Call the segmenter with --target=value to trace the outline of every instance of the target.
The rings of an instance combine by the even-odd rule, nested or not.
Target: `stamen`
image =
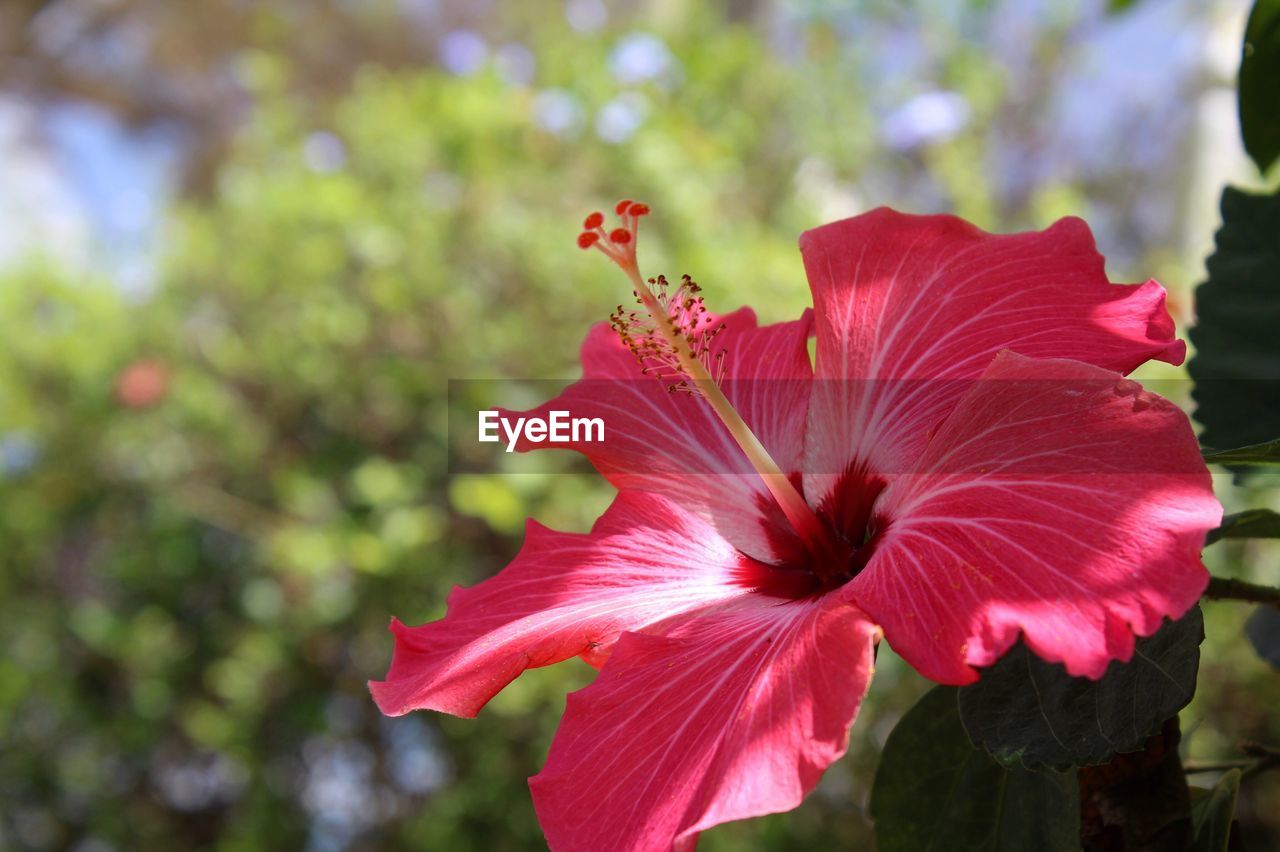
[[[779,507],[809,550],[822,562],[830,561],[830,533],[728,400],[718,384],[724,377],[725,351],[712,346],[723,325],[713,327],[697,285],[688,275],[682,276],[681,284],[673,290],[664,276],[646,280],[640,275],[636,258],[639,219],[650,212],[649,206],[625,198],[614,207],[624,226],[610,231],[604,241],[603,216],[597,221],[594,213],[583,223],[590,228],[578,237],[580,248],[597,248],[624,271],[644,312],[625,310],[620,304],[610,320],[615,331],[639,361],[644,375],[653,375],[666,383],[669,392],[686,392],[704,397],[753,465]]]
[[[726,351],[713,349],[713,341],[723,331],[724,325],[714,326],[705,306],[699,285],[686,274],[677,287],[672,288],[665,276],[648,279],[647,283],[661,309],[661,315],[677,336],[683,337],[690,352],[716,383],[723,380]],[[690,385],[680,361],[680,353],[670,346],[650,315],[626,310],[620,305],[611,317],[611,325],[624,343],[642,364],[642,372],[670,381],[668,391],[698,393],[697,389]]]

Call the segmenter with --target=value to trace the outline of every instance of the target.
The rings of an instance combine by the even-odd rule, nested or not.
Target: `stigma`
[[[581,249],[596,248],[625,271],[638,271],[636,256],[640,219],[649,214],[650,209],[647,205],[624,198],[615,207],[615,212],[621,221],[620,226],[606,231],[604,214],[598,211],[587,216],[583,223],[583,230],[576,241]]]

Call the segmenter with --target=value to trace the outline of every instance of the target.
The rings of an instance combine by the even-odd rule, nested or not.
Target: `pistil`
[[[727,398],[702,357],[694,351],[689,330],[679,328],[651,285],[640,273],[636,258],[636,242],[640,218],[649,213],[647,205],[625,200],[616,205],[624,226],[605,232],[603,213],[592,213],[584,222],[584,230],[577,240],[581,248],[597,248],[623,270],[643,308],[653,320],[653,329],[659,335],[664,353],[672,357],[682,378],[679,387],[689,389],[705,399],[751,463],[782,512],[815,559],[815,571],[834,569],[831,536],[826,526],[808,504]]]

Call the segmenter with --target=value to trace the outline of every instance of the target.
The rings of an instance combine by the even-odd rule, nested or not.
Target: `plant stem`
[[[1263,772],[1272,769],[1280,768],[1280,750],[1256,743],[1244,743],[1241,750],[1255,759],[1254,764],[1242,770],[1242,778],[1246,778]]]
[[[1241,759],[1236,760],[1213,762],[1187,762],[1183,767],[1184,773],[1189,774],[1225,771],[1236,768],[1244,769],[1254,766],[1258,761]]]
[[[1272,769],[1280,768],[1280,750],[1255,743],[1243,743],[1240,750],[1251,757],[1245,759],[1209,762],[1187,762],[1182,769],[1186,774],[1226,771],[1237,768],[1242,769],[1242,778],[1253,776]]]
[[[1280,588],[1256,584],[1236,579],[1216,577],[1212,577],[1204,594],[1205,598],[1221,600],[1237,600],[1265,604],[1280,605]]]
[[[218,488],[197,483],[181,484],[173,492],[176,504],[189,515],[206,524],[249,540],[259,540],[272,531],[284,526],[292,520],[288,517],[262,507]]]

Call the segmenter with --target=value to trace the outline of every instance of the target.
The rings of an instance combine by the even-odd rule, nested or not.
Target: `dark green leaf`
[[[1049,663],[1032,654],[1021,641],[992,666],[984,670],[979,681],[958,691],[960,718],[974,743],[987,749],[1001,762],[1022,764],[1030,768],[1048,767],[1063,768],[1104,762],[1117,753],[1138,750],[1163,721],[1175,715],[1194,695],[1203,629],[1202,614],[1197,606],[1176,622],[1168,622],[1152,636],[1138,639],[1130,663],[1112,662],[1103,677],[1097,681],[1069,676],[1061,664]]]
[[[1192,789],[1193,798],[1191,811],[1194,836],[1188,852],[1227,852],[1231,825],[1233,821],[1242,773],[1240,769],[1232,769],[1224,774],[1212,790]]]
[[[1267,509],[1250,509],[1242,512],[1226,515],[1218,528],[1210,531],[1206,537],[1206,546],[1222,539],[1253,538],[1280,538],[1280,513]]]
[[[1245,624],[1245,634],[1258,655],[1274,667],[1280,668],[1280,609],[1270,605],[1259,605]]]
[[[970,743],[959,720],[955,688],[938,686],[923,697],[900,721],[887,741],[872,790],[870,806],[880,852],[925,852],[962,849],[980,852],[999,852],[1034,849],[1049,852],[1077,852],[1080,848],[1079,791],[1075,772],[1034,772],[1018,767],[1004,767]]]
[[[1239,77],[1239,116],[1245,148],[1260,170],[1265,172],[1280,154],[1280,111],[1277,107],[1277,89],[1280,85],[1280,0],[1256,0],[1246,28]]]
[[[1216,252],[1207,260],[1208,280],[1195,293],[1198,322],[1189,335],[1197,351],[1188,368],[1196,384],[1193,395],[1197,405],[1195,417],[1204,427],[1202,441],[1213,447],[1245,447],[1270,441],[1280,434],[1280,300],[1280,195],[1252,195],[1227,187],[1221,201],[1223,224],[1216,236]]]

